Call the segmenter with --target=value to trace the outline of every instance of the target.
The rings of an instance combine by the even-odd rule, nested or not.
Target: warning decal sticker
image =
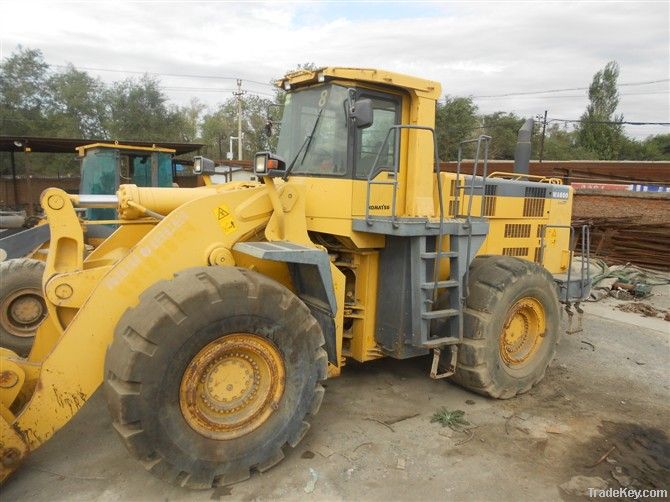
[[[214,208],[213,212],[218,223],[221,227],[226,235],[235,232],[236,226],[231,212],[227,205],[223,204]]]

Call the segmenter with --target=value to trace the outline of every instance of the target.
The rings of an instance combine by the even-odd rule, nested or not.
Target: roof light
[[[289,91],[291,89],[291,85],[289,81],[287,80],[285,80],[283,84],[283,87],[285,91]]]
[[[323,72],[319,72],[317,75],[317,80],[319,83],[323,83],[325,80],[325,76]]]

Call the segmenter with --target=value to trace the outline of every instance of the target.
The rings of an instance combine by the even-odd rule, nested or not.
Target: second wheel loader
[[[259,152],[254,161],[259,182],[236,182],[193,189],[121,187],[115,197],[71,196],[58,189],[48,189],[41,197],[52,235],[42,284],[48,312],[27,359],[2,349],[0,388],[0,455],[3,479],[18,467],[23,459],[65,425],[102,384],[115,428],[132,456],[154,475],[180,486],[203,488],[235,483],[272,467],[305,436],[325,394],[321,381],[339,375],[348,360],[433,356],[426,373],[435,378],[449,377],[473,392],[504,399],[526,391],[542,379],[559,340],[559,304],[578,301],[588,293],[588,280],[571,273],[569,246],[572,190],[554,179],[485,172],[487,137],[475,140],[483,175],[440,172],[434,137],[435,104],[441,93],[439,83],[379,70],[330,67],[291,74],[277,83],[288,92],[277,152]],[[119,229],[86,257],[76,208],[116,208]]]
[[[0,240],[0,248],[9,259],[0,261],[0,347],[8,348],[22,356],[26,356],[32,346],[37,328],[48,313],[41,291],[41,285],[49,238],[49,226],[45,224],[38,225]],[[114,195],[120,184],[131,183],[143,187],[171,187],[173,182],[173,158],[176,150],[153,146],[149,147],[132,146],[116,143],[91,143],[77,148],[81,177],[79,194]],[[112,208],[85,210],[85,242],[90,247],[96,246],[112,233],[112,228],[105,223],[116,219],[116,211]]]

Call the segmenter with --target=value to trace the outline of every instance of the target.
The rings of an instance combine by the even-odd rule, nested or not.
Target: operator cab
[[[288,75],[276,84],[287,92],[276,152],[261,152],[256,156],[255,173],[260,176],[279,177],[285,180],[290,176],[305,187],[312,200],[319,199],[313,204],[309,204],[312,230],[322,221],[335,218],[365,218],[368,214],[385,217],[433,217],[436,213],[433,196],[435,172],[434,126],[435,104],[441,92],[440,83],[381,70],[329,67],[311,71],[300,71]],[[325,209],[337,205],[341,210],[337,217]]]
[[[334,83],[324,83],[319,85],[298,89],[287,94],[281,123],[276,155],[264,151],[257,156],[256,173],[274,176],[284,175],[310,176],[352,179],[366,179],[377,157],[379,166],[392,167],[397,153],[393,135],[385,142],[391,126],[401,123],[401,96]],[[275,161],[266,164],[265,158]],[[271,169],[278,169],[274,174]]]

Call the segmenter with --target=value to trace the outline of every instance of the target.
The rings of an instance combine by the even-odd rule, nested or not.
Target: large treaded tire
[[[560,338],[559,304],[554,280],[547,270],[533,262],[506,256],[481,256],[472,261],[469,273],[469,291],[464,317],[464,341],[459,347],[457,368],[453,380],[460,385],[474,392],[487,396],[504,399],[526,392],[543,379],[548,365],[553,358]],[[500,339],[509,311],[516,302],[526,296],[538,301],[544,307],[546,328],[542,341],[537,350],[525,364],[518,368],[508,366],[500,355]]]
[[[25,258],[19,258],[0,262],[0,309],[2,309],[0,323],[0,346],[11,350],[22,357],[26,357],[32,348],[37,328],[47,313],[42,294],[42,278],[45,266],[44,262],[37,260]],[[12,316],[9,311],[13,302],[10,297],[20,291],[24,291],[33,301],[41,304],[41,315],[35,321],[24,326],[12,321]]]
[[[198,267],[178,273],[172,280],[159,282],[143,293],[137,306],[126,311],[118,324],[106,357],[105,386],[108,403],[114,426],[129,450],[152,474],[175,485],[201,489],[230,484],[249,478],[252,471],[265,471],[283,459],[285,445],[296,446],[309,428],[308,418],[318,412],[325,390],[319,382],[327,377],[327,358],[322,331],[305,304],[284,286],[255,272],[234,267]],[[201,435],[188,425],[180,408],[180,381],[189,362],[205,345],[227,334],[247,332],[267,338],[276,346],[283,358],[286,372],[284,392],[276,410],[256,429],[234,439],[218,440]]]

